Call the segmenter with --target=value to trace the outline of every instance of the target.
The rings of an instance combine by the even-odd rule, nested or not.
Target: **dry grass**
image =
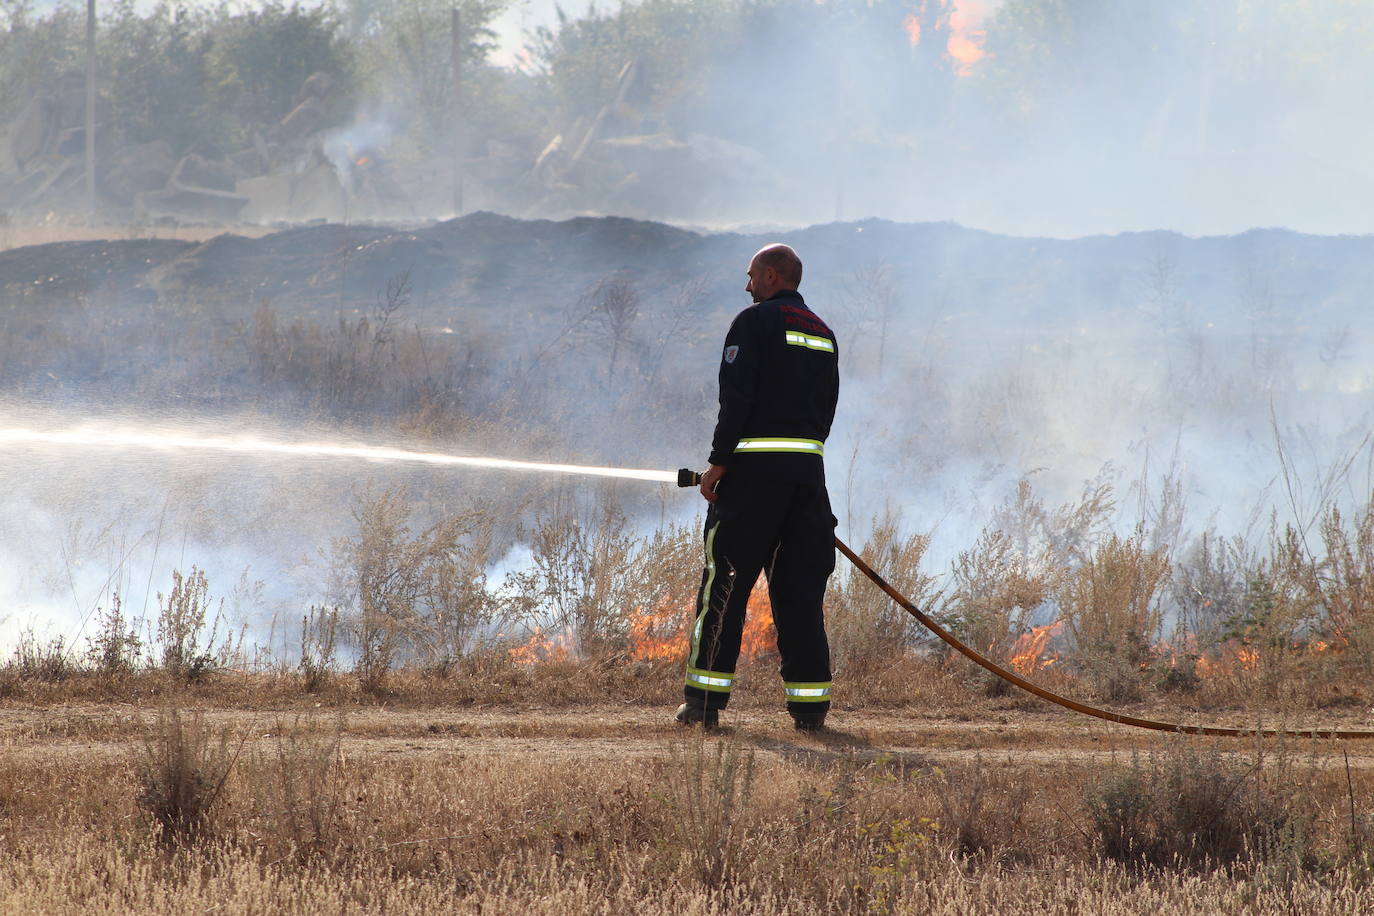
[[[1366,812],[1374,780],[1364,768],[1351,777],[1278,747],[1218,756],[1202,745],[1151,742],[1147,767],[1125,760],[1094,766],[1070,758],[1050,766],[1002,753],[928,755],[878,747],[860,734],[795,739],[782,729],[742,729],[715,738],[664,727],[631,741],[579,738],[578,717],[541,720],[545,733],[513,755],[485,735],[376,739],[368,721],[324,715],[250,717],[210,709],[167,714],[96,745],[65,744],[49,736],[7,739],[0,753],[0,906],[9,912],[507,912],[981,913],[1059,911],[1321,913],[1364,911],[1374,904],[1362,842],[1351,830],[1349,803]],[[1116,780],[1132,780],[1162,813],[1175,803],[1169,787],[1183,784],[1183,812],[1252,810],[1245,787],[1262,784],[1275,818],[1304,821],[1278,844],[1234,847],[1225,868],[1203,861],[1115,864],[1112,846],[1095,827],[1093,802]],[[165,785],[216,786],[198,810],[195,829],[166,828]]]

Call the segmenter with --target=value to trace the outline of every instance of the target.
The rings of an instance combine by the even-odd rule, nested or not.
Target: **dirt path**
[[[280,731],[311,721],[328,730],[342,725],[344,754],[355,760],[405,756],[544,758],[552,763],[595,762],[666,757],[672,744],[691,734],[668,719],[668,709],[624,705],[554,709],[531,707],[401,709],[369,708],[342,711],[320,708],[272,710],[210,709],[204,714],[213,727],[269,741]],[[834,728],[817,736],[799,734],[779,710],[731,710],[729,726],[714,737],[739,739],[768,757],[824,763],[852,758],[923,767],[978,759],[989,765],[1091,767],[1129,762],[1133,754],[1160,747],[1169,736],[1053,712],[1010,710],[976,718],[963,714],[949,716],[905,710],[839,711],[833,715]],[[0,758],[38,763],[54,754],[73,755],[97,762],[125,758],[138,748],[147,729],[156,721],[157,712],[123,704],[0,709]],[[1344,766],[1347,752],[1351,767],[1374,771],[1374,742],[1312,742],[1300,740],[1289,746],[1323,765]],[[1223,739],[1205,742],[1243,755],[1253,752],[1252,741]],[[1348,715],[1329,724],[1360,728],[1362,719]]]

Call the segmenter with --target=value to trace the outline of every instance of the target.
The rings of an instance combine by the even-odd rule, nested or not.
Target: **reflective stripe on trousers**
[[[710,605],[710,597],[716,574],[716,564],[714,554],[714,542],[719,526],[718,522],[708,532],[705,539],[705,556],[707,575],[701,598],[701,605],[692,630],[688,670],[692,671],[698,663],[703,625]]]
[[[788,702],[828,702],[831,698],[832,682],[784,682],[784,690]]]
[[[721,693],[730,693],[735,675],[733,673],[713,672],[688,667],[685,682],[686,686],[698,688],[702,690]]]

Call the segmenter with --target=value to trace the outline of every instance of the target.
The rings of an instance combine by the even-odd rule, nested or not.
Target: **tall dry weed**
[[[98,611],[95,631],[88,639],[88,645],[85,657],[86,664],[98,673],[108,676],[120,676],[130,674],[138,668],[142,659],[143,642],[139,634],[139,621],[128,619],[124,613],[121,593],[116,589],[111,596],[109,607]]]
[[[926,635],[918,622],[876,586],[854,566],[846,564],[830,578],[825,599],[826,622],[836,671],[855,681],[867,678],[899,659]],[[922,572],[920,566],[930,539],[925,533],[901,534],[898,517],[889,514],[876,522],[860,553],[861,557],[899,591],[919,607],[927,609],[936,598],[935,578]]]
[[[985,529],[972,549],[959,554],[952,567],[952,587],[942,606],[942,617],[949,620],[954,630],[966,642],[993,660],[1006,665],[1019,637],[1031,627],[1037,613],[1053,595],[1069,571],[1042,552],[1039,556],[1028,557],[1021,553],[1009,535],[1002,531]]]
[[[334,607],[311,606],[302,618],[301,637],[301,654],[299,668],[303,686],[307,693],[317,692],[325,687],[333,676],[336,664],[336,650],[338,635],[339,609]]]
[[[755,759],[753,748],[732,735],[710,740],[701,735],[673,745],[670,784],[678,829],[677,844],[690,870],[705,886],[718,886],[741,869],[745,864],[743,859],[746,816],[754,791]]]
[[[529,624],[572,636],[577,651],[590,657],[624,649],[628,642],[630,612],[634,608],[639,579],[645,573],[632,562],[638,541],[628,530],[627,521],[608,487],[597,500],[590,519],[581,519],[571,501],[560,497],[549,511],[539,519],[529,537],[532,560],[531,568],[513,577],[514,586],[535,598],[534,612],[542,619],[531,620]]]
[[[1233,633],[1234,623],[1244,617],[1249,584],[1254,579],[1260,560],[1241,537],[1223,538],[1210,531],[1204,533],[1185,551],[1177,553],[1171,567],[1168,591],[1179,625],[1192,653],[1198,655],[1217,650]]]
[[[486,571],[494,522],[489,514],[479,509],[445,517],[417,534],[410,529],[411,506],[405,489],[395,488],[374,496],[365,496],[354,512],[359,534],[334,541],[332,559],[333,573],[340,596],[351,609],[350,628],[358,650],[357,670],[364,689],[372,693],[382,689],[388,672],[402,656],[417,657],[425,663],[462,656],[478,628],[495,619],[498,601],[486,586]]]
[[[1344,655],[1351,668],[1367,677],[1374,672],[1374,500],[1347,517],[1335,506],[1328,506],[1318,523],[1324,554],[1319,558],[1304,556],[1295,550],[1287,551],[1288,572],[1304,599],[1315,608],[1311,637],[1322,641],[1326,648]]]
[[[45,641],[39,638],[31,628],[26,628],[20,633],[12,654],[10,666],[13,675],[19,679],[50,683],[65,681],[74,671],[76,666],[70,658],[65,638],[59,635]]]
[[[194,566],[188,576],[177,570],[172,571],[173,585],[167,595],[157,594],[158,608],[156,640],[161,650],[162,670],[176,678],[192,682],[203,680],[214,668],[224,666],[230,658],[239,653],[243,637],[242,631],[236,643],[231,632],[222,637],[219,632],[225,621],[219,608],[214,608],[210,599],[208,580],[204,571]]]
[[[270,835],[278,857],[289,856],[301,863],[326,861],[340,853],[342,811],[348,800],[342,740],[347,725],[341,713],[331,726],[324,724],[316,717],[298,717],[290,723],[278,721],[272,731],[273,746],[270,750],[255,752],[247,788],[249,795],[260,809],[259,819],[271,825]]]
[[[1113,534],[1095,549],[1089,559],[1067,578],[1058,595],[1063,619],[1077,654],[1076,663],[1105,698],[1112,701],[1133,701],[1139,699],[1142,683],[1142,672],[1149,664],[1161,633],[1162,613],[1156,595],[1169,570],[1169,560],[1164,551],[1146,549],[1140,530],[1125,540]]]

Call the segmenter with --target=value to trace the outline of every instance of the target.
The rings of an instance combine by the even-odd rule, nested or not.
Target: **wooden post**
[[[452,85],[451,113],[452,125],[452,155],[453,208],[455,217],[462,215],[464,211],[463,190],[463,163],[464,130],[461,58],[462,50],[462,30],[460,10],[456,7],[451,9],[451,53]]]
[[[86,49],[87,62],[86,73],[85,150],[85,161],[86,169],[85,182],[89,221],[94,222],[96,217],[95,136],[96,74],[96,13],[95,0],[87,0]]]

